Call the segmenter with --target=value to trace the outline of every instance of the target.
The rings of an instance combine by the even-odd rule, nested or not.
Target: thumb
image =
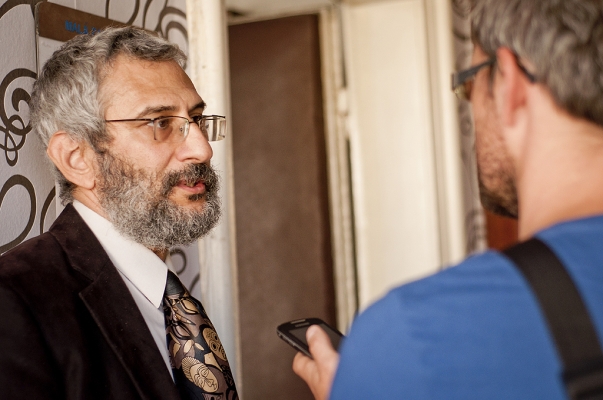
[[[326,332],[321,328],[317,325],[313,325],[308,328],[306,333],[306,337],[311,353],[315,359],[320,362],[322,360],[320,359],[331,358],[335,352],[336,353]]]

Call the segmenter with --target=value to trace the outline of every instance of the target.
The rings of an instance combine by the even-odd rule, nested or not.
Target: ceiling
[[[231,15],[244,17],[249,16],[266,14],[291,13],[296,11],[311,10],[330,5],[338,1],[335,0],[226,0],[226,6]]]

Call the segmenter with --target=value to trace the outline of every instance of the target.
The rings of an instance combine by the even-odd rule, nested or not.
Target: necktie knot
[[[166,287],[165,290],[165,296],[174,296],[183,297],[187,292],[185,288],[179,279],[172,271],[168,270]]]

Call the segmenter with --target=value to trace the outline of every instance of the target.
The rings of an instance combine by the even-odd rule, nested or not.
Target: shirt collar
[[[113,263],[120,273],[134,285],[155,307],[159,308],[162,302],[167,276],[168,265],[171,261],[168,256],[165,263],[154,253],[149,249],[138,243],[122,235],[109,221],[78,201],[74,199],[73,206],[95,235]]]

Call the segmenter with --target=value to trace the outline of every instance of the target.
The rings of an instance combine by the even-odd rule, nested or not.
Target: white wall
[[[203,304],[218,332],[222,343],[228,355],[231,368],[238,383],[238,389],[241,393],[240,364],[237,283],[233,183],[231,130],[228,124],[229,129],[225,140],[212,143],[214,154],[212,164],[220,175],[222,184],[220,195],[222,201],[223,215],[219,224],[199,244],[199,257],[201,261],[201,292]],[[230,122],[230,96],[226,10],[223,1],[209,0],[187,0],[187,8],[189,19],[189,38],[190,52],[189,57],[190,77],[207,105],[206,114],[225,115]]]
[[[235,12],[240,15],[246,17],[260,17],[268,15],[288,14],[292,13],[297,14],[308,11],[313,12],[319,8],[331,5],[336,1],[333,0],[225,0],[226,7],[231,11]]]
[[[446,192],[440,182],[447,177],[438,176],[439,165],[447,161],[437,157],[436,144],[442,144],[441,136],[446,124],[439,124],[438,132],[434,132],[435,120],[440,121],[442,117],[433,115],[434,95],[439,97],[441,81],[434,76],[433,63],[440,62],[429,58],[427,35],[429,28],[425,0],[390,0],[345,5],[343,9],[344,37],[350,108],[350,137],[352,148],[352,170],[356,225],[358,272],[358,285],[360,305],[364,307],[395,286],[433,273],[440,269],[441,264],[461,257],[464,249],[462,241],[450,241],[451,234],[462,237],[460,190]],[[453,177],[458,175],[459,154],[449,161]],[[453,138],[457,131],[453,120],[446,123]],[[458,152],[458,146],[451,149]],[[440,2],[439,7],[447,7]]]

